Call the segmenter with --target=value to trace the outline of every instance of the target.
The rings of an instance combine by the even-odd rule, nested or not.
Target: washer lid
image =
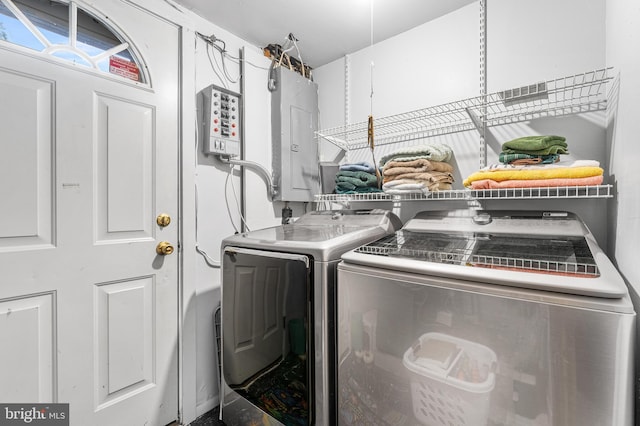
[[[311,254],[318,260],[334,260],[339,259],[341,254],[349,250],[393,232],[400,228],[401,224],[399,218],[389,211],[374,209],[376,210],[352,210],[316,211],[305,214],[293,223],[253,231],[228,237],[223,241],[222,246],[233,246]]]
[[[246,236],[257,240],[275,242],[280,241],[303,242],[308,243],[328,241],[352,233],[378,226],[394,230],[400,227],[400,221],[391,213],[384,210],[374,209],[376,210],[338,210],[314,211],[307,213],[292,223],[249,232]]]

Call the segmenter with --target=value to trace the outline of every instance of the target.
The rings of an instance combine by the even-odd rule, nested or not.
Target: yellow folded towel
[[[463,185],[468,188],[472,182],[485,179],[489,179],[497,182],[509,180],[553,179],[568,178],[579,178],[603,175],[603,169],[599,167],[565,167],[567,168],[557,167],[559,168],[542,169],[544,168],[530,169],[498,170],[490,171],[481,171],[473,173],[464,180]]]

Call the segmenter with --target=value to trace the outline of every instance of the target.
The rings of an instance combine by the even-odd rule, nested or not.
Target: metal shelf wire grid
[[[605,110],[607,105],[606,92],[606,83],[613,79],[610,75],[612,68],[606,68],[515,88],[482,96],[465,99],[394,115],[375,119],[376,145],[381,145],[418,140],[438,135],[448,134],[476,129],[480,131],[483,124],[489,127],[525,121],[537,118],[582,113]],[[365,121],[318,131],[316,135],[346,150],[368,148],[367,138],[368,122]]]
[[[596,277],[600,275],[598,268],[584,240],[580,237],[570,237],[565,240],[543,240],[521,236],[517,238],[509,236],[497,236],[478,238],[474,234],[452,233],[448,234],[416,232],[401,230],[394,234],[357,248],[356,252],[373,255],[409,258],[428,262],[489,268],[515,270],[587,277]]]
[[[492,189],[484,190],[468,190],[470,189],[437,191],[426,194],[409,193],[405,194],[369,193],[339,194],[316,194],[314,200],[316,202],[344,202],[367,201],[384,201],[389,202],[412,201],[449,200],[471,201],[475,200],[506,199],[545,199],[568,198],[613,198],[612,185],[606,185],[526,188]]]

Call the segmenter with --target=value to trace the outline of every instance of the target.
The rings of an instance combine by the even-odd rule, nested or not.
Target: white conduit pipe
[[[270,200],[273,200],[277,192],[276,186],[274,184],[270,173],[265,167],[258,163],[250,161],[236,159],[219,155],[218,154],[218,159],[223,162],[227,164],[237,165],[248,168],[252,170],[262,177],[266,184],[268,193]]]

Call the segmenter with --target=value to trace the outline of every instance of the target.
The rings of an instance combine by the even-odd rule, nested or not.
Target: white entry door
[[[5,44],[0,45],[0,275],[0,401],[4,403],[69,402],[71,426],[131,425],[167,425],[178,418],[178,272],[179,28],[126,3],[114,0],[101,0],[98,4],[104,14],[133,41],[149,69],[150,84],[136,84],[126,79],[98,73]],[[164,240],[176,248],[174,254],[158,255],[155,248]],[[155,219],[162,213],[173,219],[167,226],[160,226]]]

